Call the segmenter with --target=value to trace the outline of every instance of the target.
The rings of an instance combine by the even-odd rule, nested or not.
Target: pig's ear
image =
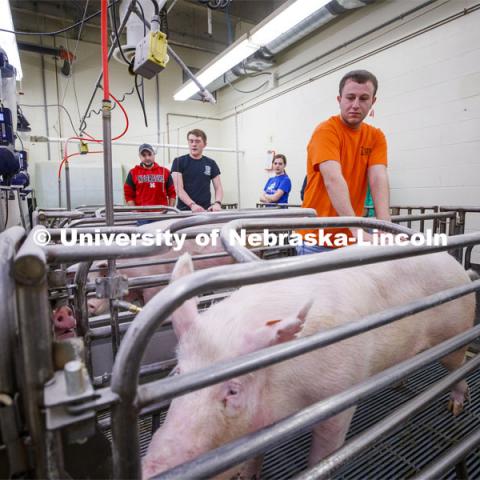
[[[178,339],[188,330],[195,321],[198,314],[197,305],[197,298],[195,297],[188,300],[176,309],[172,315],[172,324],[176,335]],[[172,273],[170,282],[177,280],[189,274],[193,273],[194,270],[191,256],[187,253],[180,256],[176,263]]]
[[[245,338],[243,353],[247,353],[291,340],[296,338],[296,334],[302,330],[304,324],[309,311],[313,303],[312,299],[307,300],[294,315],[281,319],[274,319],[266,321],[265,325],[257,331],[248,333]]]
[[[192,273],[193,273],[194,269],[193,263],[191,257],[189,253],[183,253],[178,259],[172,272],[170,282],[174,281]]]

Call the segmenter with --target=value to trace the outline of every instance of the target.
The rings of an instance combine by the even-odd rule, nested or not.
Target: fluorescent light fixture
[[[198,81],[204,86],[206,86],[215,80],[227,71],[255,52],[259,48],[255,48],[248,40],[244,40],[239,43],[216,59],[214,63],[207,67],[204,71],[199,73],[197,76]],[[181,101],[186,100],[199,91],[198,87],[192,80],[176,94],[173,99]]]
[[[0,46],[7,54],[9,62],[12,65],[16,68],[16,80],[21,80],[23,75],[20,61],[15,34],[0,31]],[[10,30],[14,30],[10,7],[9,0],[0,0],[0,12],[2,12],[0,16],[0,28]]]
[[[197,76],[198,80],[205,88],[211,83],[243,60],[287,31],[294,27],[319,9],[327,4],[331,0],[295,0],[289,4],[286,8],[279,8],[280,12],[276,14],[275,12],[271,15],[263,22],[244,37],[238,41],[229,49],[218,57],[210,64],[205,67]],[[188,99],[200,90],[193,81],[190,81],[174,95],[174,99],[178,101],[183,101]]]

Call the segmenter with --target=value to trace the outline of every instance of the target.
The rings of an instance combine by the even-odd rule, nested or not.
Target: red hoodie
[[[151,168],[148,168],[142,163],[130,170],[124,185],[124,195],[127,202],[133,200],[137,206],[150,205],[164,205],[168,206],[168,199],[176,199],[176,194],[172,178],[169,170],[154,163]]]

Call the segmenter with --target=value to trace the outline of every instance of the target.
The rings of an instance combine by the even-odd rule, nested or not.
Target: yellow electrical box
[[[135,74],[140,75],[148,79],[152,78],[157,74],[164,69],[168,61],[167,48],[167,37],[163,32],[159,31],[149,32],[136,47],[134,66],[133,70]]]
[[[89,152],[88,148],[88,144],[82,141],[81,140],[79,147],[80,145],[80,154],[87,154]]]

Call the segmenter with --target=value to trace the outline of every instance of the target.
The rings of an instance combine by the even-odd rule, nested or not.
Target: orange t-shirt
[[[304,195],[303,207],[315,209],[319,217],[334,217],[338,216],[331,202],[321,174],[319,170],[319,164],[329,160],[339,161],[341,170],[349,189],[351,204],[357,216],[362,216],[367,189],[367,171],[370,166],[377,164],[387,165],[387,146],[385,136],[381,130],[370,125],[362,123],[359,129],[355,130],[344,124],[339,114],[318,125],[311,138],[307,148],[307,184]],[[325,229],[325,233],[343,233],[351,237],[349,229]],[[318,230],[301,230],[301,234],[313,233]]]

